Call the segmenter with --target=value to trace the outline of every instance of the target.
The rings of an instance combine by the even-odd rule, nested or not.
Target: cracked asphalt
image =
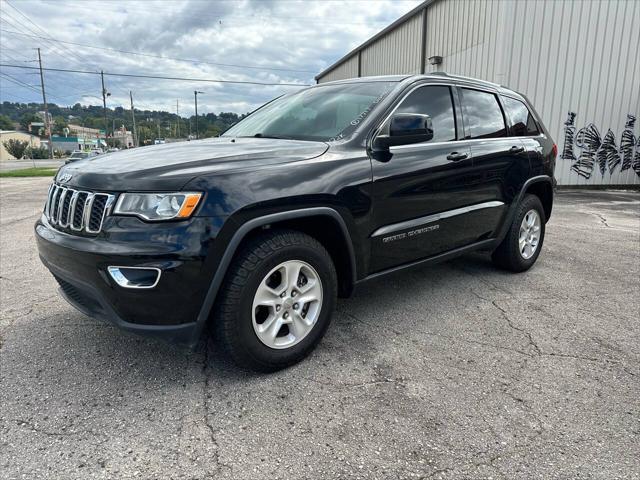
[[[274,375],[243,373],[221,357],[212,344],[202,351],[192,354],[152,340],[136,337],[81,315],[59,298],[54,280],[38,260],[32,228],[42,206],[49,179],[1,179],[0,184],[0,477],[4,479],[170,478],[175,479],[313,479],[504,478],[515,479],[640,478],[640,193],[567,191],[558,194],[541,257],[531,271],[517,275],[495,270],[485,256],[476,253],[438,266],[407,271],[363,285],[352,299],[340,301],[330,330],[318,349],[303,363]]]

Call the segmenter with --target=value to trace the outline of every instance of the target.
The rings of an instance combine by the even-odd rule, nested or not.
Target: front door
[[[434,136],[429,142],[390,147],[391,159],[387,162],[373,161],[373,219],[370,236],[371,250],[370,273],[422,259],[473,242],[475,235],[473,229],[465,228],[469,203],[466,192],[472,169],[471,151],[468,142],[464,140],[455,93],[449,85],[423,85],[416,88],[401,101],[395,112],[428,114],[432,119]]]

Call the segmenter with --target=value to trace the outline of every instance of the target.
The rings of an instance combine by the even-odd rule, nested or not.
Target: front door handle
[[[524,151],[524,147],[520,146],[512,146],[509,150],[510,153],[520,153]]]
[[[458,161],[466,159],[469,155],[465,153],[451,152],[446,158],[451,161]]]

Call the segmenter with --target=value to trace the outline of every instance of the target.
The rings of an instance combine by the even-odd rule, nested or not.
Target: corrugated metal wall
[[[612,152],[614,161],[616,151],[622,162],[610,173],[609,164],[602,175],[597,160],[589,180],[571,170],[574,159],[559,158],[556,176],[562,185],[640,184],[640,178],[631,168],[621,171],[624,156],[621,139],[629,114],[640,118],[640,2],[624,0],[599,0],[585,1],[565,0],[543,1],[481,0],[440,0],[428,8],[426,54],[444,56],[439,69],[451,73],[472,76],[503,84],[527,95],[534,104],[562,153],[565,146],[565,124],[570,112],[575,113],[573,129],[573,154],[576,158],[583,154]],[[585,148],[578,148],[582,135],[576,135],[583,128],[592,134],[593,142]],[[634,136],[640,136],[640,125],[636,122]],[[570,158],[572,150],[568,148],[564,155]],[[598,146],[598,140],[608,146]],[[427,71],[434,71],[429,64]]]
[[[322,79],[322,82],[326,82],[350,78],[358,77],[358,54],[357,54],[347,59],[325,75]]]
[[[361,76],[396,74],[414,74],[421,73],[422,27],[423,22],[422,15],[418,14],[361,51]]]
[[[565,158],[559,158],[556,175],[560,184],[571,185],[640,184],[640,177],[630,167],[622,172],[621,167],[625,154],[640,155],[640,145],[632,146],[628,125],[623,146],[622,136],[630,114],[638,118],[632,132],[637,142],[640,133],[640,0],[558,0],[540,1],[492,0],[440,0],[428,5],[425,56],[441,55],[444,61],[437,69],[450,73],[476,77],[506,85],[525,94],[531,99]],[[361,65],[362,75],[419,72],[422,25],[422,14],[418,13],[362,51]],[[569,157],[592,154],[596,157],[607,153],[614,164],[617,154],[622,162],[610,173],[609,164],[602,175],[597,160],[589,180],[570,169],[574,161]],[[329,74],[334,79],[357,75],[357,54],[355,75],[338,76],[335,69],[319,81],[327,81]],[[573,125],[566,127],[564,122],[573,117]],[[435,70],[427,61],[427,71]]]

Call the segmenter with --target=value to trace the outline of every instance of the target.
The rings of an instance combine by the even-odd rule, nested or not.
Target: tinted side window
[[[401,103],[396,112],[401,113],[416,113],[429,115],[431,118],[434,132],[434,136],[431,142],[451,141],[456,139],[456,131],[455,118],[452,98],[450,88],[446,86],[427,86],[418,88],[414,91]]]
[[[463,104],[465,116],[465,122],[467,129],[466,138],[487,138],[502,137],[506,136],[506,128],[502,111],[495,95],[492,93],[462,88],[463,98]]]
[[[507,114],[511,120],[512,126],[512,135],[517,136],[523,136],[538,135],[539,131],[534,119],[530,112],[524,103],[518,100],[508,97],[503,97],[503,104]]]

